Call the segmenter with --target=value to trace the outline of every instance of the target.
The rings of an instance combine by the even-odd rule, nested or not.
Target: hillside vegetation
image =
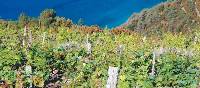
[[[142,14],[137,15],[126,24],[127,28],[132,30],[126,30],[125,28],[121,27],[113,29],[104,28],[100,28],[97,26],[87,26],[83,25],[83,21],[78,22],[78,24],[74,24],[71,20],[56,16],[56,12],[52,9],[48,9],[42,12],[38,18],[33,18],[29,17],[24,14],[20,15],[19,20],[15,21],[10,21],[0,20],[0,81],[0,86],[9,86],[12,88],[21,88],[25,87],[40,88],[105,88],[107,83],[109,66],[116,67],[120,69],[118,73],[117,84],[117,88],[131,88],[136,87],[143,88],[166,87],[190,87],[195,88],[199,86],[200,78],[200,35],[199,27],[197,26],[198,20],[196,15],[189,15],[190,12],[184,7],[187,12],[187,14],[180,10],[181,7],[177,6],[179,10],[172,6],[180,5],[186,0],[173,2],[164,3],[152,9],[143,11]],[[154,30],[163,31],[159,35],[151,33]],[[153,15],[169,14],[169,18],[163,16],[153,16]],[[191,28],[192,32],[191,34],[185,34],[189,29],[187,28]],[[165,21],[167,25],[163,25],[160,21]],[[160,12],[157,12],[159,7],[163,7]],[[150,17],[158,17],[158,19],[152,18]],[[153,11],[152,15],[148,12]],[[167,31],[173,28],[173,31]],[[151,36],[147,36],[146,34],[151,34]],[[167,12],[172,10],[172,13]],[[163,30],[166,28],[165,33]],[[143,19],[141,21],[141,15]],[[181,26],[176,26],[180,24]],[[176,31],[178,30],[183,32]]]
[[[146,9],[144,10],[140,13],[133,14],[133,16],[129,18],[128,22],[127,22],[121,26],[124,27],[124,28],[132,30],[137,31],[146,35],[149,34],[154,34],[161,35],[166,32],[170,32],[177,33],[181,32],[184,33],[192,33],[197,25],[199,25],[200,19],[200,1],[198,0],[173,0],[175,1],[171,1],[163,3],[162,3],[150,9]]]

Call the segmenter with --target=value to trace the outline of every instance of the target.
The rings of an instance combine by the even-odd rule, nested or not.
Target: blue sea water
[[[0,0],[0,18],[5,19],[10,19],[15,20],[18,18],[19,14],[23,12],[30,16],[37,17],[38,17],[41,11],[47,8],[51,8],[56,10],[58,16],[64,16],[65,18],[69,18],[73,20],[73,22],[77,22],[81,17],[84,21],[84,24],[88,25],[92,25],[96,24],[101,26],[102,27],[108,26],[109,27],[114,27],[119,25],[125,22],[134,12],[138,12],[145,8],[149,8],[153,6],[162,2],[162,0]]]

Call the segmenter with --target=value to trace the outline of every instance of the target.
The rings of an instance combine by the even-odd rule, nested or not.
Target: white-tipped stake
[[[22,41],[23,48],[25,46],[25,42],[27,33],[27,28],[26,25],[24,29],[23,42]]]
[[[92,46],[88,39],[89,34],[88,36],[87,34],[87,37],[86,46],[87,54],[91,54],[92,52],[91,53],[92,50]]]
[[[117,84],[118,74],[119,68],[117,67],[113,67],[109,66],[108,73],[109,76],[107,81],[106,88],[117,88]]]
[[[156,56],[155,52],[153,52],[153,55],[152,66],[150,75],[153,76],[155,76],[155,68]]]
[[[28,64],[25,68],[25,72],[28,77],[29,75],[29,79],[28,80],[30,84],[29,88],[32,88],[32,67],[29,65]]]
[[[91,54],[91,43],[87,42],[86,45],[87,54]]]

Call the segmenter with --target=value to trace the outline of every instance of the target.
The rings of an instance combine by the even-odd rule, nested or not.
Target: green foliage
[[[39,18],[41,26],[45,27],[49,27],[49,25],[53,23],[55,20],[54,18],[56,17],[56,12],[52,9],[47,9],[45,10],[41,13]]]
[[[46,42],[44,46],[41,41],[41,34],[43,34],[43,30],[33,31],[33,43],[27,54],[26,54],[24,49],[20,50],[20,40],[13,36],[17,36],[20,34],[14,33],[17,31],[11,30],[0,30],[1,36],[1,43],[0,60],[1,58],[0,67],[0,78],[4,80],[8,80],[12,82],[16,81],[17,70],[18,72],[21,67],[23,75],[25,75],[22,65],[18,65],[14,71],[13,67],[17,64],[21,64],[23,59],[24,55],[27,55],[27,64],[32,66],[34,81],[34,86],[45,86],[50,80],[52,72],[52,69],[57,69],[62,76],[63,80],[59,79],[56,81],[64,82],[63,86],[74,87],[105,87],[107,78],[107,71],[109,66],[116,66],[121,68],[120,71],[118,81],[118,88],[143,87],[151,88],[154,87],[196,87],[199,81],[199,74],[198,65],[199,59],[195,57],[190,57],[178,55],[174,53],[168,53],[164,54],[157,58],[156,65],[156,75],[153,77],[149,75],[151,70],[152,62],[152,49],[156,47],[154,47],[154,43],[151,38],[148,38],[144,44],[142,41],[142,36],[137,34],[130,35],[126,34],[113,35],[107,31],[91,34],[89,34],[89,40],[92,44],[92,55],[88,55],[85,47],[86,35],[83,33],[77,32],[74,28],[70,33],[69,28],[62,27],[64,28],[60,28],[58,32],[51,34],[51,32],[46,33]],[[175,35],[168,33],[162,37],[162,41],[159,41],[161,45],[168,47],[185,48],[187,40],[184,35]],[[124,45],[123,53],[119,56],[117,48],[120,43]],[[24,86],[29,86],[27,76],[22,76],[24,79]],[[195,46],[199,44],[191,44],[189,45]],[[69,80],[65,86],[65,80]],[[53,38],[53,34],[56,34]]]
[[[106,83],[108,76],[108,70],[109,66],[119,67],[120,69],[118,79],[118,88],[130,88],[137,87],[142,88],[165,87],[190,87],[194,88],[199,86],[200,70],[199,72],[200,61],[199,57],[200,43],[198,39],[200,36],[200,31],[193,32],[195,34],[187,35],[180,33],[175,34],[170,32],[168,33],[160,32],[164,33],[158,37],[156,36],[145,37],[140,34],[121,29],[111,31],[107,30],[99,31],[99,27],[91,27],[80,25],[74,25],[71,20],[56,16],[55,12],[52,10],[45,10],[41,15],[39,20],[46,29],[47,30],[42,30],[37,26],[38,22],[38,19],[32,19],[26,22],[26,16],[21,15],[19,25],[17,22],[9,21],[1,22],[0,27],[0,79],[5,80],[10,84],[15,85],[15,87],[20,87],[18,86],[26,87],[30,86],[31,80],[34,87],[48,87],[52,85],[59,87],[70,88],[99,88],[106,87]],[[156,55],[155,71],[155,75],[150,75],[152,67],[153,54],[154,50],[161,47],[165,48],[169,51]],[[32,36],[28,33],[29,38],[23,36],[25,30],[16,28],[22,24],[29,24],[27,31],[31,32]],[[26,65],[32,67],[31,79],[25,70]],[[91,54],[87,54],[87,44],[91,43]],[[188,55],[187,50],[191,50],[190,49],[194,51]],[[31,46],[29,45],[28,40],[32,40]],[[150,14],[146,14],[147,19]],[[195,40],[194,36],[198,38]],[[181,51],[174,51],[176,50],[183,50]],[[143,24],[143,21],[139,22]]]
[[[198,82],[200,73],[199,72],[198,68],[195,65],[195,64],[197,60],[196,58],[189,58],[181,56],[174,56],[173,54],[171,55],[166,55],[159,59],[159,61],[157,67],[157,76],[154,81],[157,87],[158,86],[176,87],[197,87]]]

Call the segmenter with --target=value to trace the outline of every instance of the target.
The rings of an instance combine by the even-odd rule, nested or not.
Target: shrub
[[[50,25],[55,21],[56,13],[53,9],[48,9],[44,10],[42,13],[41,11],[39,19],[40,21],[40,25],[43,27],[49,27],[49,25]]]

